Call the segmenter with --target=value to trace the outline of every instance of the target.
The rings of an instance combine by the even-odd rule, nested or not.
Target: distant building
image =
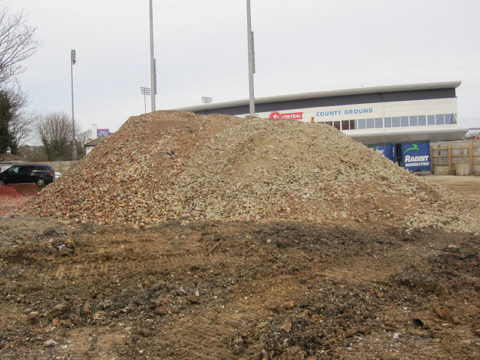
[[[315,92],[260,98],[255,99],[256,115],[262,118],[283,119],[331,125],[358,141],[373,148],[412,171],[417,171],[430,169],[425,164],[430,161],[430,153],[426,153],[430,142],[460,140],[468,131],[458,125],[456,88],[461,85],[460,81],[430,83],[373,87],[342,90]],[[210,114],[214,113],[249,116],[249,99],[229,102],[205,104],[177,109],[181,111],[188,111],[200,114]],[[406,163],[412,159],[428,159],[417,163],[425,166],[411,166]]]
[[[88,154],[89,154],[89,152],[93,150],[93,148],[99,144],[99,143],[105,139],[104,137],[99,137],[95,139],[88,142],[84,145],[85,149],[85,153]]]

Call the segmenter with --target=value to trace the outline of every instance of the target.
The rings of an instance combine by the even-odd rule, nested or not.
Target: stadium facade
[[[282,119],[327,124],[335,127],[354,139],[359,141],[406,167],[405,152],[409,148],[410,158],[419,148],[428,149],[431,142],[456,140],[461,139],[468,131],[458,125],[456,89],[461,85],[461,81],[442,82],[360,88],[355,89],[315,92],[260,98],[255,99],[256,115],[261,118]],[[183,108],[177,110],[193,112],[199,114],[210,114],[214,113],[249,116],[249,100],[237,101],[205,104]],[[412,166],[408,170],[417,171],[430,169],[423,160],[423,166]],[[414,154],[413,158],[424,159],[427,155],[423,149],[423,153]]]

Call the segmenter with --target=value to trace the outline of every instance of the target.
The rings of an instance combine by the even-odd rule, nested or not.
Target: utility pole
[[[71,88],[72,110],[72,158],[75,162],[77,159],[76,138],[75,133],[74,102],[74,96],[73,75],[73,65],[76,64],[76,50],[72,49],[71,52]]]
[[[247,28],[248,50],[248,58],[249,80],[249,100],[250,116],[255,116],[255,108],[254,87],[255,60],[254,45],[254,34],[251,29],[251,13],[250,0],[247,0]]]
[[[151,104],[152,112],[156,111],[155,96],[157,92],[156,79],[156,67],[154,55],[154,47],[153,24],[153,11],[152,0],[149,0],[149,7],[150,29],[150,61],[151,83]]]

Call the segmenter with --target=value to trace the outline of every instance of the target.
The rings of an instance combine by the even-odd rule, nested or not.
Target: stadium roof
[[[384,86],[366,87],[351,89],[347,89],[327,91],[311,92],[277,96],[258,98],[254,99],[256,104],[271,103],[298,100],[344,96],[367,94],[375,94],[399,92],[410,91],[417,91],[439,89],[447,89],[456,88],[461,85],[461,81],[450,81],[448,82],[439,82],[412,84],[396,85]],[[217,103],[204,104],[180,108],[174,109],[174,110],[195,112],[222,108],[227,108],[248,105],[249,100],[247,99]]]

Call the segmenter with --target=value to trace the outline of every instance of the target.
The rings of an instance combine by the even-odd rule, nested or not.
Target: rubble
[[[124,125],[62,177],[44,189],[37,198],[25,207],[25,212],[67,219],[73,222],[105,224],[125,224],[141,227],[170,220],[252,221],[257,222],[294,221],[351,226],[400,226],[408,230],[432,227],[443,229],[472,231],[480,228],[477,214],[459,209],[475,208],[476,204],[461,203],[454,200],[442,189],[430,185],[332,127],[286,120],[246,119],[223,115],[199,115],[165,111],[129,118]]]

